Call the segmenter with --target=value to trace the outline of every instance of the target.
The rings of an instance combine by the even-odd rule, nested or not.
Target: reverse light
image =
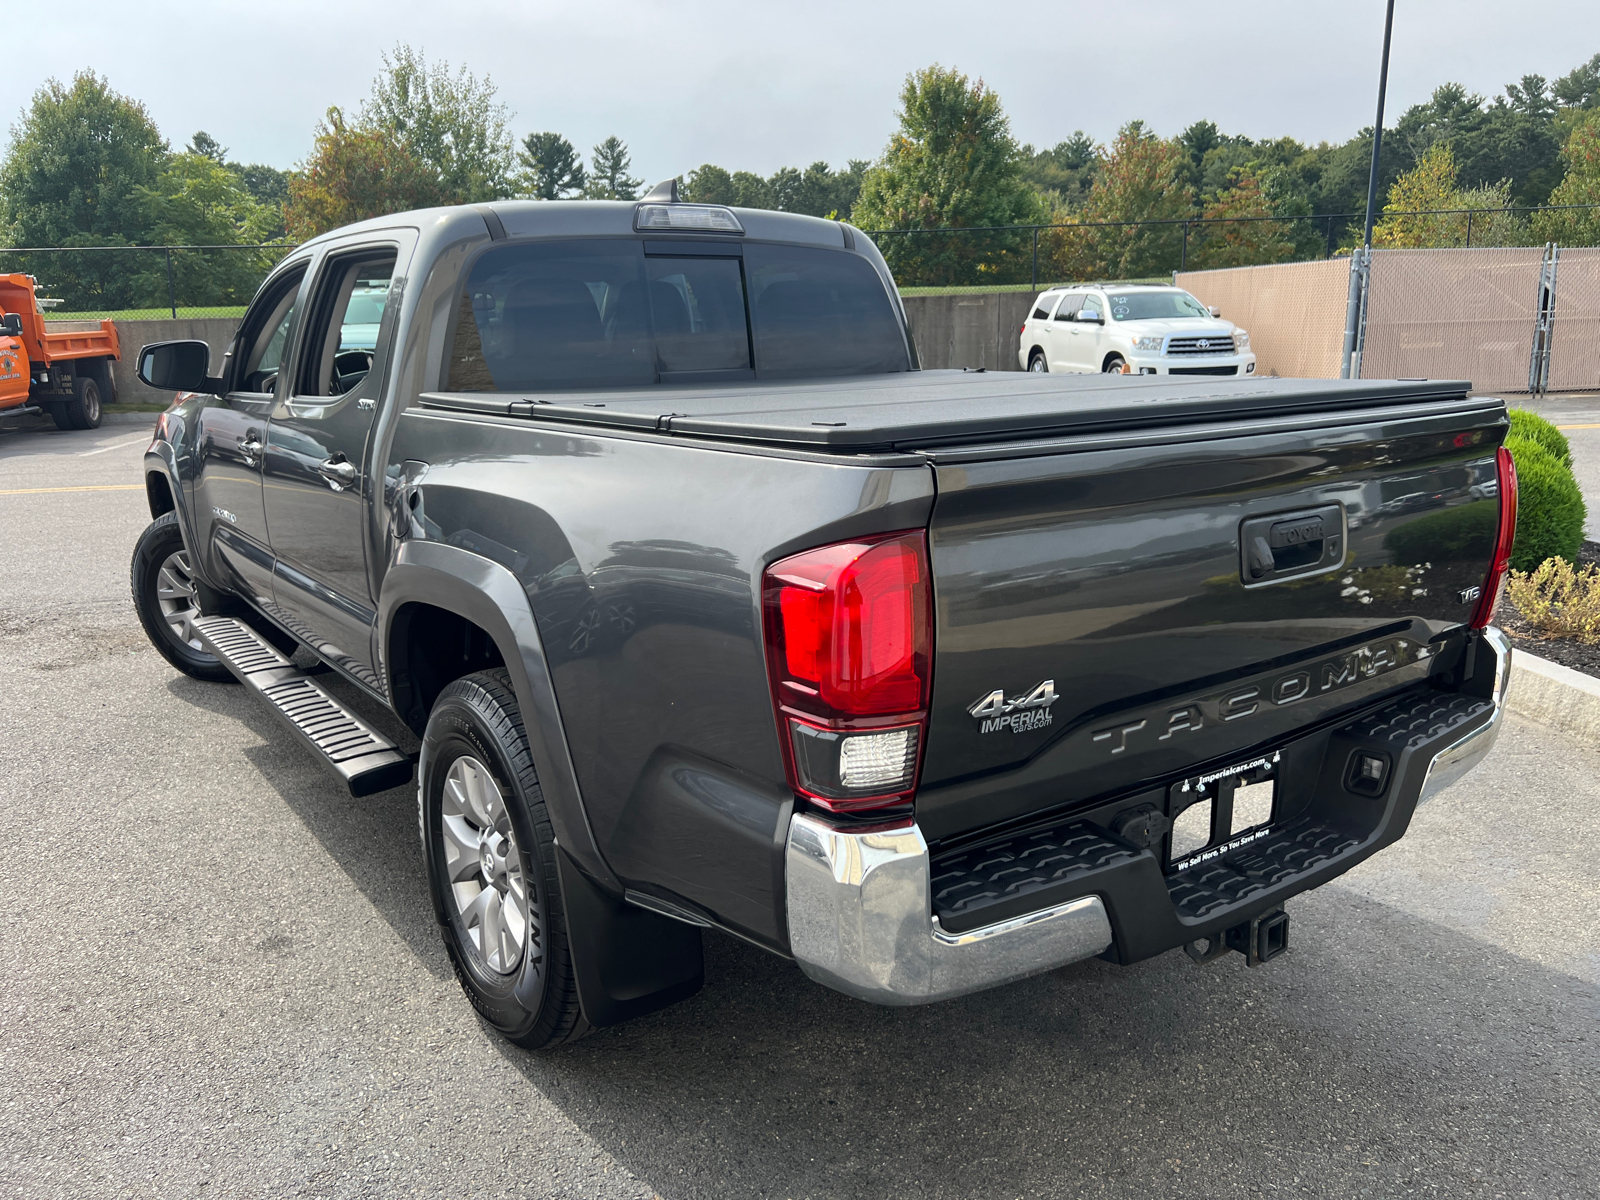
[[[823,808],[837,812],[879,808],[908,801],[914,793],[925,734],[931,675],[931,594],[925,533],[917,531],[850,540],[810,550],[773,563],[763,576],[764,625],[775,706],[790,787]]]
[[[1518,489],[1514,459],[1506,446],[1500,446],[1496,452],[1497,485],[1499,504],[1499,517],[1496,529],[1496,538],[1491,567],[1483,586],[1469,624],[1472,629],[1485,628],[1492,619],[1512,554],[1517,523]]]
[[[636,231],[651,229],[743,233],[742,225],[729,209],[717,206],[682,204],[642,204],[637,208],[634,223]]]

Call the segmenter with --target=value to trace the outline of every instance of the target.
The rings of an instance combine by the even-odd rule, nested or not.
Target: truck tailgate
[[[932,451],[939,486],[929,534],[937,614],[930,731],[917,803],[918,823],[935,842],[1050,810],[1068,810],[1219,763],[1235,762],[1313,724],[1356,709],[1445,667],[1440,651],[1469,619],[1492,554],[1497,512],[1495,454],[1507,424],[1501,401],[1458,397],[1424,403],[1202,424]]]

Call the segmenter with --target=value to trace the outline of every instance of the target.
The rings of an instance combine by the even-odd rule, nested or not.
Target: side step
[[[197,619],[193,625],[207,651],[219,659],[244,685],[265,700],[273,712],[285,721],[326,766],[345,782],[352,796],[366,796],[408,783],[412,776],[412,760],[330,696],[314,680],[293,666],[279,651],[243,622],[231,617],[213,616]]]

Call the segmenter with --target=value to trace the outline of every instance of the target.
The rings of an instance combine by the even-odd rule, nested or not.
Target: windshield
[[[1113,318],[1117,320],[1172,319],[1177,318],[1210,318],[1209,310],[1189,293],[1179,290],[1111,294],[1109,298]]]
[[[471,270],[460,304],[445,387],[455,391],[511,391],[634,386],[666,382],[709,382],[756,378],[870,374],[909,370],[905,341],[884,284],[867,261],[849,252],[759,244],[588,239],[500,246],[485,253]]]

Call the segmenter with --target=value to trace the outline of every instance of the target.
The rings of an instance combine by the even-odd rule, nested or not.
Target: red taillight
[[[919,531],[857,539],[810,550],[776,562],[766,570],[763,581],[765,633],[780,735],[792,788],[832,811],[849,811],[904,802],[913,794],[924,736],[931,675],[931,594],[925,533]]]
[[[1471,628],[1480,629],[1486,627],[1492,619],[1503,582],[1510,563],[1517,523],[1518,489],[1514,460],[1509,450],[1503,446],[1497,449],[1496,460],[1498,483],[1499,517],[1492,563],[1470,622]]]

